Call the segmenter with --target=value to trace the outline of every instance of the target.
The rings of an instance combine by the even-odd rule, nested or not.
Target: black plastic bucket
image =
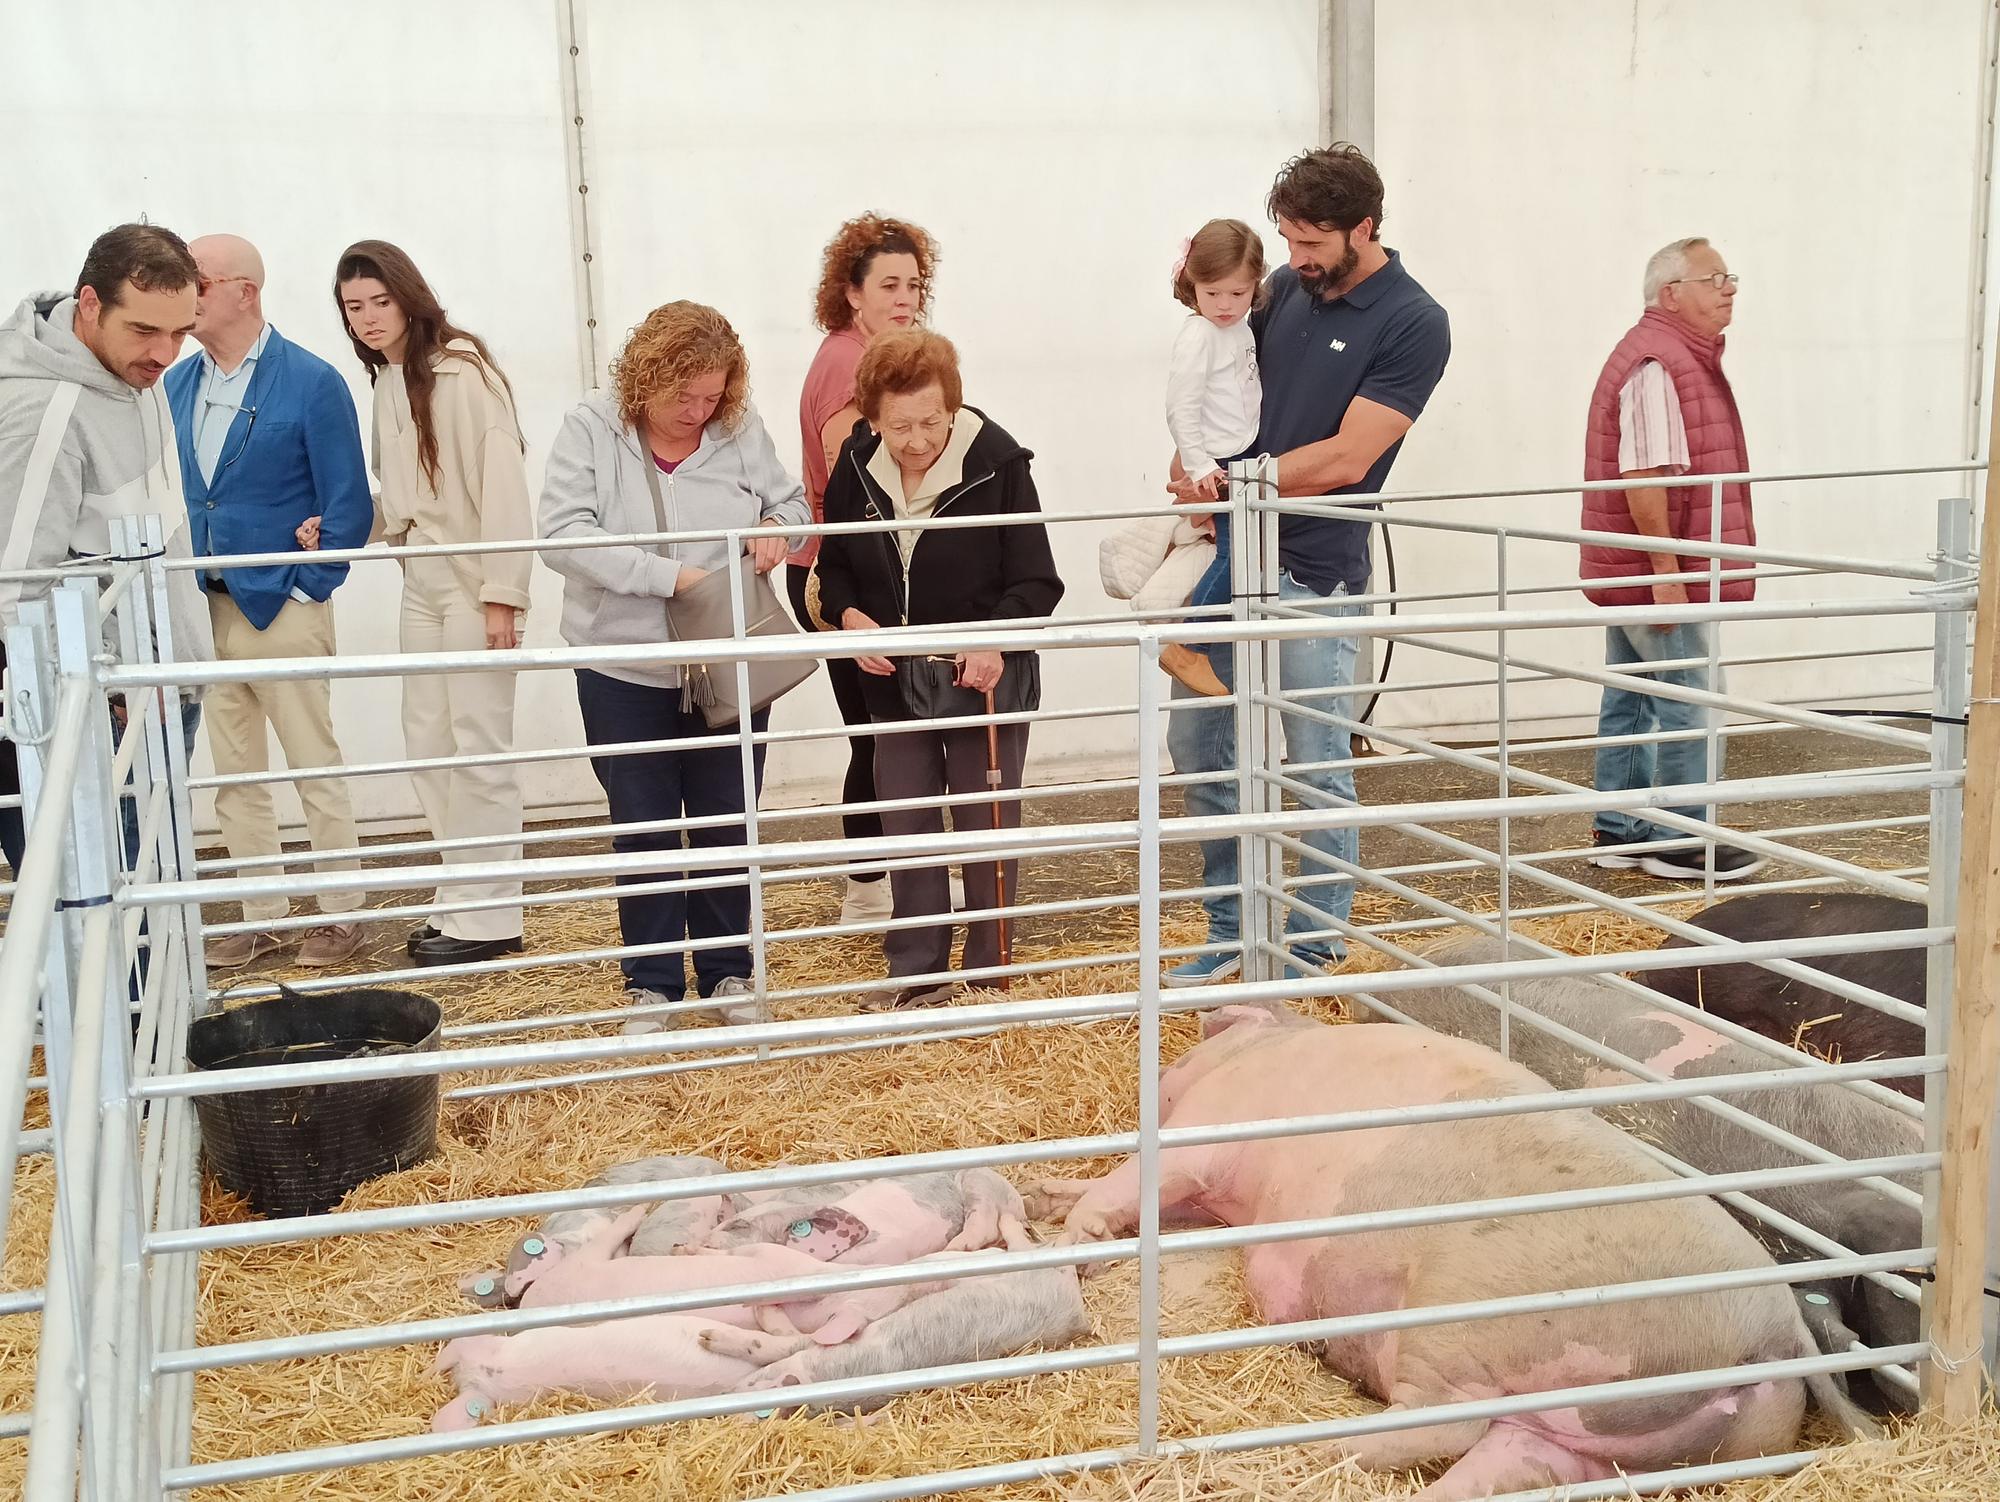
[[[418,1163],[435,1152],[439,1109],[439,1077],[428,1076],[305,1085],[200,1097],[195,1100],[206,1158],[216,1178],[267,1217],[323,1213],[364,1180]],[[289,993],[200,1018],[189,1028],[188,1061],[196,1071],[323,1061],[394,1052],[436,1051],[442,1011],[434,999],[389,988],[310,994]]]

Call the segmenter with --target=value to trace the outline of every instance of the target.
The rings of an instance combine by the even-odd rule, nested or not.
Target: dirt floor
[[[415,1204],[574,1185],[608,1163],[659,1152],[703,1152],[741,1169],[1131,1129],[1136,1113],[1136,1031],[1127,1023],[1011,1030],[990,1037],[445,1103],[437,1158],[359,1188],[344,1208]],[[808,1417],[751,1425],[721,1420],[206,1489],[197,1498],[531,1502],[711,1501],[1129,1442],[1136,1379],[1122,1368],[909,1396],[862,1429]],[[463,1312],[455,1277],[496,1263],[524,1223],[501,1222],[211,1254],[201,1260],[200,1341],[209,1344]],[[206,1374],[196,1382],[196,1462],[422,1432],[451,1389],[427,1372],[434,1346],[374,1351]],[[1273,1348],[1167,1364],[1162,1423],[1173,1436],[1303,1421],[1371,1409],[1300,1349]],[[1403,1494],[1403,1477],[1362,1475],[1309,1451],[1143,1467],[1122,1475],[1040,1483],[976,1495],[1043,1498],[1306,1497],[1367,1502]],[[1819,1481],[1746,1483],[1719,1493],[1735,1501],[1887,1496],[1865,1477],[1930,1456],[1936,1497],[1988,1495],[1959,1484],[1994,1454],[1998,1422],[1968,1436],[1912,1430],[1883,1451],[1857,1446]],[[617,967],[600,961],[425,985],[457,1023],[575,1012],[616,1004]],[[1233,1257],[1170,1258],[1165,1313],[1170,1333],[1218,1329],[1253,1319]],[[1075,919],[1022,921],[1017,958],[1085,958],[1137,947],[1134,914],[1127,908]],[[1027,862],[1021,900],[1133,891],[1137,867],[1130,851]],[[782,987],[879,974],[879,947],[859,939],[772,945],[772,981]],[[1367,803],[1485,795],[1485,780],[1401,757],[1365,766],[1359,785]],[[1874,764],[1866,746],[1808,736],[1769,736],[1734,751],[1733,775]],[[50,1197],[46,1159],[23,1169],[2,1287],[38,1279]],[[529,950],[553,954],[617,941],[612,904],[594,900],[530,913]],[[1753,828],[1923,812],[1922,796],[1743,807],[1729,821]],[[1827,837],[1812,844],[1873,868],[1923,865],[1923,829]],[[1130,1339],[1137,1276],[1129,1267],[1087,1282],[1086,1295],[1098,1340]],[[772,934],[833,920],[838,893],[830,882],[773,887],[766,917]],[[0,1413],[27,1407],[35,1322],[0,1319]],[[1018,986],[1016,995],[1084,995],[1131,987],[1135,968],[1097,963]],[[1538,925],[1548,941],[1579,950],[1650,945],[1636,925],[1585,920]],[[1035,824],[1132,817],[1129,794],[1036,801]],[[1588,841],[1585,817],[1515,819],[1518,849],[1573,848]],[[1425,841],[1384,829],[1365,832],[1363,862],[1374,868],[1440,858]],[[1490,873],[1423,878],[1424,889],[1476,908],[1496,899]],[[1599,873],[1577,859],[1562,874],[1628,896],[1663,888],[1639,873]],[[1200,911],[1187,902],[1162,911],[1168,944],[1200,941]],[[1529,753],[1523,766],[1588,781],[1586,755]],[[382,924],[366,957],[372,967],[401,963],[402,923]],[[1370,892],[1355,909],[1366,923],[1421,915],[1407,904]],[[1165,853],[1168,885],[1197,881],[1197,852],[1183,845]],[[589,1402],[554,1397],[504,1411],[504,1419],[584,1411]],[[209,1222],[241,1220],[248,1210],[210,1184],[203,1211]],[[21,1469],[19,1442],[0,1442],[0,1495]],[[783,1016],[837,1014],[838,1002],[782,1005]],[[1192,1023],[1169,1020],[1168,1054],[1193,1041]],[[554,849],[576,855],[603,848],[587,833]],[[248,978],[296,977],[279,959]],[[830,819],[795,825],[801,835],[833,834]],[[1546,897],[1517,880],[1516,907]],[[1021,1184],[1049,1170],[1030,1165],[1010,1173]],[[1442,827],[1485,840],[1484,826]],[[1356,969],[1392,963],[1363,955]]]

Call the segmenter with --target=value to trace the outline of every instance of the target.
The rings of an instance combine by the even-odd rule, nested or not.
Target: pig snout
[[[492,1411],[493,1403],[482,1394],[463,1392],[441,1407],[434,1415],[431,1426],[433,1432],[452,1432],[475,1427]]]
[[[468,1300],[480,1308],[510,1307],[504,1286],[507,1275],[505,1269],[490,1269],[479,1273],[466,1275],[457,1280],[459,1291]]]
[[[502,1301],[510,1305],[517,1305],[528,1288],[562,1260],[564,1253],[562,1245],[531,1234],[518,1243],[518,1257],[510,1257],[510,1265],[501,1285]]]

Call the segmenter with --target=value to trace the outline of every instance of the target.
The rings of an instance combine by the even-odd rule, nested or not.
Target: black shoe
[[[1645,855],[1640,863],[1643,870],[1654,876],[1674,880],[1703,881],[1710,875],[1708,852],[1699,847],[1685,850]],[[1716,846],[1713,851],[1713,877],[1718,883],[1746,878],[1766,865],[1765,859],[1731,846]]]
[[[406,951],[413,956],[421,943],[440,937],[440,931],[433,925],[427,922],[410,932],[406,939]]]
[[[523,938],[519,937],[487,941],[460,939],[435,932],[431,937],[413,942],[409,951],[417,964],[426,966],[483,961],[524,950]]]

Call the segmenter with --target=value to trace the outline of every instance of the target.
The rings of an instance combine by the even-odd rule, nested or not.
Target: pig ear
[[[837,1345],[852,1339],[861,1329],[861,1321],[851,1309],[842,1309],[819,1326],[813,1333],[813,1340],[819,1345]]]
[[[1276,1020],[1274,1014],[1266,1007],[1244,1004],[1232,1004],[1204,1013],[1202,1019],[1203,1039],[1212,1038],[1232,1027],[1269,1024]]]

